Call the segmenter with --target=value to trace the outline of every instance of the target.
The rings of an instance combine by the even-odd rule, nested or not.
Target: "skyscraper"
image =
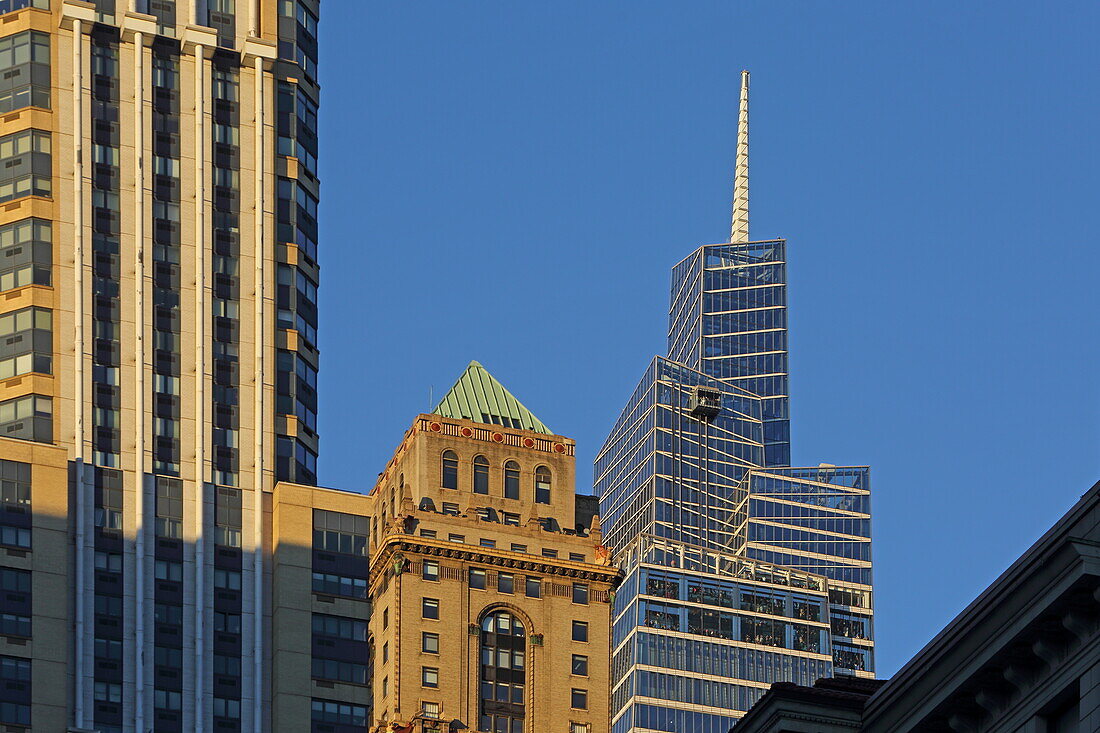
[[[786,242],[748,240],[748,72],[742,72],[731,242],[700,247],[673,268],[667,358],[657,357],[648,368],[597,457],[594,476],[607,540],[626,576],[613,608],[612,732],[687,731],[723,733],[777,680],[805,684],[836,674],[873,677],[873,647],[868,468],[824,465],[813,468],[791,468],[786,291]]]
[[[279,480],[316,481],[317,268],[317,0],[2,0],[0,7],[3,83],[0,87],[0,203],[0,472],[4,473],[0,538],[7,605],[0,612],[7,640],[2,670],[13,669],[20,693],[0,704],[0,723],[56,731],[71,725],[103,731],[265,730],[268,670],[264,498]]]

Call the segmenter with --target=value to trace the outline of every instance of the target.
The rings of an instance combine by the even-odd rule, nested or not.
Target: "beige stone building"
[[[574,494],[574,441],[551,433],[475,362],[432,415],[418,416],[372,492],[370,593],[374,707],[372,731],[416,723],[429,731],[434,720],[461,721],[472,730],[500,733],[591,733],[608,731],[610,663],[610,601],[619,578],[601,538],[594,498]]]
[[[317,0],[0,0],[0,476],[0,569],[6,592],[0,604],[0,730],[62,731],[68,728],[114,732],[271,730],[270,563],[265,512],[278,480],[315,483],[316,435],[317,143]]]

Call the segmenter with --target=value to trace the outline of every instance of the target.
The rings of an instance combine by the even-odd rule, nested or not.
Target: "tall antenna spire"
[[[748,168],[748,114],[749,72],[744,69],[741,74],[741,81],[735,171],[735,180],[732,213],[731,243],[749,242],[749,191]]]

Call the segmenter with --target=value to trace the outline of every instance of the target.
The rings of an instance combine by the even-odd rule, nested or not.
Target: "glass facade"
[[[668,346],[669,358],[731,385],[739,387],[761,397],[764,428],[765,466],[790,466],[790,451],[785,240],[704,246],[673,268]]]
[[[613,603],[612,733],[691,730],[706,733],[725,733],[775,681],[807,685],[836,674],[874,676],[869,472],[866,467],[791,468],[785,244],[784,240],[703,246],[673,268],[668,336],[668,358],[656,357],[644,374],[597,457],[594,475],[606,540],[627,576]]]
[[[659,356],[649,366],[596,461],[595,473],[607,543],[620,548],[642,533],[713,549],[730,550],[735,542],[736,528],[745,522],[745,477],[749,468],[760,465],[763,451],[760,398]],[[712,420],[702,420],[693,415],[702,396],[712,396],[721,411]]]

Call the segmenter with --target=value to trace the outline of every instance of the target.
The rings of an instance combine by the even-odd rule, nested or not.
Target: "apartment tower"
[[[270,731],[270,577],[264,507],[278,481],[314,483],[316,458],[317,290],[317,0],[1,0],[0,10],[0,309],[0,574],[5,592],[0,610],[0,674],[6,681],[0,720],[9,729],[126,731]]]
[[[873,677],[869,470],[864,466],[791,468],[785,240],[750,241],[748,223],[748,72],[742,72],[731,241],[699,248],[672,269],[667,358],[657,356],[647,369],[595,461],[595,481],[606,540],[626,578],[614,603],[612,726],[613,733],[679,732],[724,733],[776,681],[806,684],[834,675]]]

